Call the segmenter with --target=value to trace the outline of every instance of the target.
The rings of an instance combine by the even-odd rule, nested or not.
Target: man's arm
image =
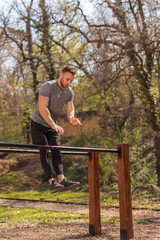
[[[69,121],[72,125],[84,125],[78,120],[80,119],[75,118],[75,113],[74,106],[73,102],[68,102],[66,105],[67,116]]]
[[[60,134],[63,134],[64,132],[63,128],[59,127],[61,126],[56,125],[56,124],[52,118],[48,108],[49,98],[44,96],[39,96],[39,111],[42,116],[47,123],[54,129],[58,132],[60,132]]]

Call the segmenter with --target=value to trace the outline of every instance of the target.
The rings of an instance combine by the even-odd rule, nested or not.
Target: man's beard
[[[63,81],[63,76],[60,80],[61,87],[64,88],[65,88],[65,87],[62,81]]]

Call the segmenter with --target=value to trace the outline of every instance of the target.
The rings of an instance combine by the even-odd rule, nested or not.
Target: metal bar
[[[21,148],[36,149],[46,148],[47,149],[56,149],[68,151],[73,151],[90,152],[104,152],[115,153],[119,153],[119,150],[115,149],[110,149],[96,148],[92,148],[76,147],[60,146],[41,145],[29,144],[16,143],[0,142],[0,146],[3,147],[17,147]]]
[[[28,153],[39,154],[39,150],[32,150],[18,149],[10,149],[0,148],[0,152],[4,152],[17,153]],[[89,153],[87,152],[73,152],[65,151],[61,151],[61,154],[72,155],[89,155]],[[50,149],[49,152],[50,153],[51,153]]]

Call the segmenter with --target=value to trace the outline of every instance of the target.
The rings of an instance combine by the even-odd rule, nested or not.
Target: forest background
[[[66,64],[71,64],[77,68],[77,74],[72,86],[75,97],[74,101],[76,113],[82,113],[86,111],[94,111],[98,114],[99,130],[98,135],[84,133],[71,139],[64,139],[65,144],[73,146],[100,147],[115,148],[118,143],[125,143],[130,145],[130,158],[132,187],[145,184],[155,184],[160,186],[160,59],[160,0],[92,0],[88,1],[62,0],[16,0],[9,3],[0,9],[0,129],[0,141],[31,143],[30,130],[30,118],[35,109],[38,96],[39,87],[43,82],[57,78],[62,67]],[[100,160],[101,184],[114,185],[117,181],[116,162],[110,154],[103,154]],[[78,166],[77,160],[69,164],[80,172],[80,177],[84,176],[85,166]]]

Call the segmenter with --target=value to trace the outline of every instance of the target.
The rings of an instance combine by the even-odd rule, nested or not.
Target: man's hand
[[[83,125],[78,118],[74,118],[73,115],[70,120],[70,123],[73,125]]]
[[[61,127],[55,124],[54,129],[62,135],[64,134],[64,129]]]

